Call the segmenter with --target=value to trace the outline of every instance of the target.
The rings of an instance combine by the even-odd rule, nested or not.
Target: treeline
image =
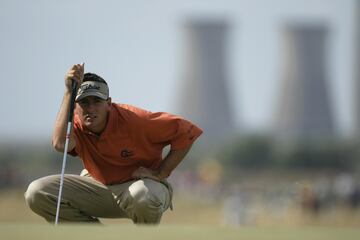
[[[24,144],[22,143],[17,144],[11,143],[13,144],[4,144],[0,145],[0,188],[13,187],[21,187],[25,186],[33,180],[40,177],[51,174],[58,174],[61,170],[62,158],[63,154],[56,152],[49,144],[35,143]],[[82,168],[82,164],[79,160],[69,156],[68,159],[66,169],[67,173],[79,173]]]
[[[353,141],[328,140],[324,141],[284,142],[277,141],[270,137],[255,135],[256,136],[239,137],[231,140],[210,150],[200,151],[189,161],[183,161],[180,167],[191,168],[210,152],[225,169],[248,168],[252,168],[256,169],[263,168],[304,169],[328,169],[360,172],[360,144]],[[61,171],[61,167],[63,154],[57,152],[48,144],[4,144],[0,146],[0,188],[18,186],[25,186],[34,179],[51,174],[57,174]],[[81,161],[69,155],[66,167],[66,173],[70,173],[79,174],[83,167]],[[200,148],[194,147],[191,154]]]
[[[248,168],[264,168],[268,167],[283,168],[321,169],[350,170],[354,170],[360,167],[359,161],[360,153],[360,144],[352,141],[328,139],[319,141],[278,141],[273,138],[265,136],[249,136],[235,139],[234,139],[219,149],[216,154],[217,159],[226,166]]]

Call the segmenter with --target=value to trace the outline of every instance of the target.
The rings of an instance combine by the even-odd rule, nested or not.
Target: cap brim
[[[99,92],[94,92],[88,91],[90,92],[85,92],[75,98],[76,103],[77,102],[85,98],[90,96],[94,96],[103,99],[101,100],[106,100],[109,98],[106,95]]]

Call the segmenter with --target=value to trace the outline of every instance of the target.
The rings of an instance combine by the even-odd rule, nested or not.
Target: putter
[[[67,156],[68,147],[72,125],[74,108],[75,104],[76,91],[77,87],[77,81],[73,80],[72,81],[72,90],[70,103],[70,107],[68,117],[68,122],[67,127],[65,144],[64,151],[62,167],[61,174],[60,184],[58,197],[56,213],[55,224],[56,225],[58,224],[60,207],[62,191],[63,186],[65,169]]]

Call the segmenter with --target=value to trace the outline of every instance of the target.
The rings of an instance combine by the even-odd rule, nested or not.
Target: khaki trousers
[[[98,218],[130,218],[135,223],[146,223],[155,224],[159,223],[163,212],[171,206],[172,191],[171,186],[167,182],[162,183],[146,178],[140,180],[136,180],[114,185],[105,185],[95,180],[89,176],[82,176],[65,174],[59,214],[59,222],[99,222]],[[37,214],[43,217],[49,222],[54,222],[55,218],[58,195],[60,180],[60,175],[52,175],[35,180],[29,186],[25,194],[25,199],[29,207]]]

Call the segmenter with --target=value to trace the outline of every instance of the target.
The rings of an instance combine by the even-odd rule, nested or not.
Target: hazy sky
[[[351,84],[353,79],[354,9],[355,0],[177,0],[133,0],[129,1],[81,0],[22,0],[0,0],[0,37],[1,103],[0,133],[1,139],[46,139],[50,137],[54,121],[60,105],[64,88],[63,75],[73,63],[85,62],[86,71],[95,72],[104,77],[109,83],[111,95],[114,101],[131,104],[153,111],[165,111],[177,113],[182,84],[180,77],[184,60],[182,52],[184,46],[182,24],[188,17],[226,19],[231,27],[228,56],[230,76],[229,87],[238,128],[254,131],[270,129],[278,95],[282,60],[281,26],[286,21],[318,21],[329,24],[328,62],[332,99],[335,109],[337,125],[343,134],[351,132],[352,122]]]

